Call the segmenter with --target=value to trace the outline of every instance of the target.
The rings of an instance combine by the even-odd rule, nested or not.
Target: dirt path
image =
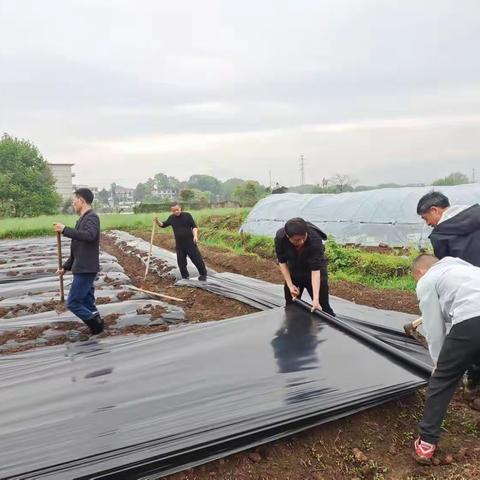
[[[187,321],[194,323],[229,318],[255,312],[255,309],[238,301],[221,297],[206,291],[194,288],[179,287],[175,287],[173,280],[159,277],[156,273],[150,273],[144,282],[145,266],[141,260],[133,255],[127,255],[121,249],[117,247],[112,239],[103,235],[101,242],[102,249],[116,257],[135,286],[155,292],[161,293],[186,300],[178,304],[185,312]]]

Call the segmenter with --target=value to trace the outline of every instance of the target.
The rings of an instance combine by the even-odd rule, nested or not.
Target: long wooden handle
[[[144,277],[144,281],[148,275],[150,263],[153,245],[154,237],[155,233],[155,229],[156,223],[154,218],[152,226],[152,230],[150,244],[149,252],[147,261],[146,266],[145,274]]]
[[[61,237],[61,233],[57,231],[57,249],[58,265],[58,269],[61,270],[62,268],[62,256]],[[60,300],[63,304],[65,300],[64,295],[64,280],[63,275],[59,275],[60,287]]]
[[[131,290],[147,294],[149,295],[167,299],[179,302],[184,302],[185,300],[180,298],[174,297],[159,293],[147,290],[130,285],[126,285],[125,287]]]

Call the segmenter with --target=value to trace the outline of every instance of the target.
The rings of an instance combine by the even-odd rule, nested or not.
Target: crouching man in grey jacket
[[[422,463],[430,463],[438,443],[441,426],[449,404],[465,371],[474,363],[480,363],[480,269],[458,258],[446,257],[439,261],[436,256],[423,254],[416,258],[413,265],[413,274],[417,282],[417,296],[420,304],[429,350],[434,363],[434,368],[429,384],[423,417],[419,426],[420,436],[415,443],[416,460]]]

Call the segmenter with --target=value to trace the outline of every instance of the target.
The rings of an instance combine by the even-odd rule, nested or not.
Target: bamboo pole
[[[61,270],[62,268],[62,254],[61,237],[61,233],[57,231],[57,249],[58,265],[58,269]],[[64,279],[63,274],[59,274],[60,288],[60,299],[61,303],[65,303],[64,290]]]
[[[159,293],[147,290],[130,285],[126,285],[126,289],[127,288],[134,291],[145,293],[149,295],[167,299],[179,302],[184,302],[185,300],[180,298],[174,297]]]
[[[155,232],[155,227],[156,223],[154,218],[153,220],[151,236],[149,252],[147,261],[146,266],[145,274],[144,276],[144,280],[145,280],[148,274],[149,270],[152,252],[154,238]]]

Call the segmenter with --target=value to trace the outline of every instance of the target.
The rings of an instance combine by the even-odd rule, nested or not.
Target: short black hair
[[[427,212],[431,207],[448,208],[450,205],[449,199],[445,195],[440,192],[436,191],[432,191],[422,196],[418,203],[417,208],[417,214],[421,215]]]
[[[304,236],[307,232],[307,222],[302,218],[296,217],[287,221],[285,225],[285,232],[289,238],[296,235],[300,235]]]
[[[74,191],[74,194],[78,197],[80,197],[85,200],[86,203],[90,205],[92,204],[94,199],[94,195],[92,191],[90,189],[86,188],[79,188]]]
[[[423,264],[428,263],[426,264],[431,264],[435,263],[439,260],[438,259],[435,255],[424,253],[422,253],[415,258],[412,264],[412,270],[415,270]]]
[[[182,208],[181,204],[178,202],[173,202],[170,204],[170,208],[172,208],[176,206],[180,206],[178,207]]]

